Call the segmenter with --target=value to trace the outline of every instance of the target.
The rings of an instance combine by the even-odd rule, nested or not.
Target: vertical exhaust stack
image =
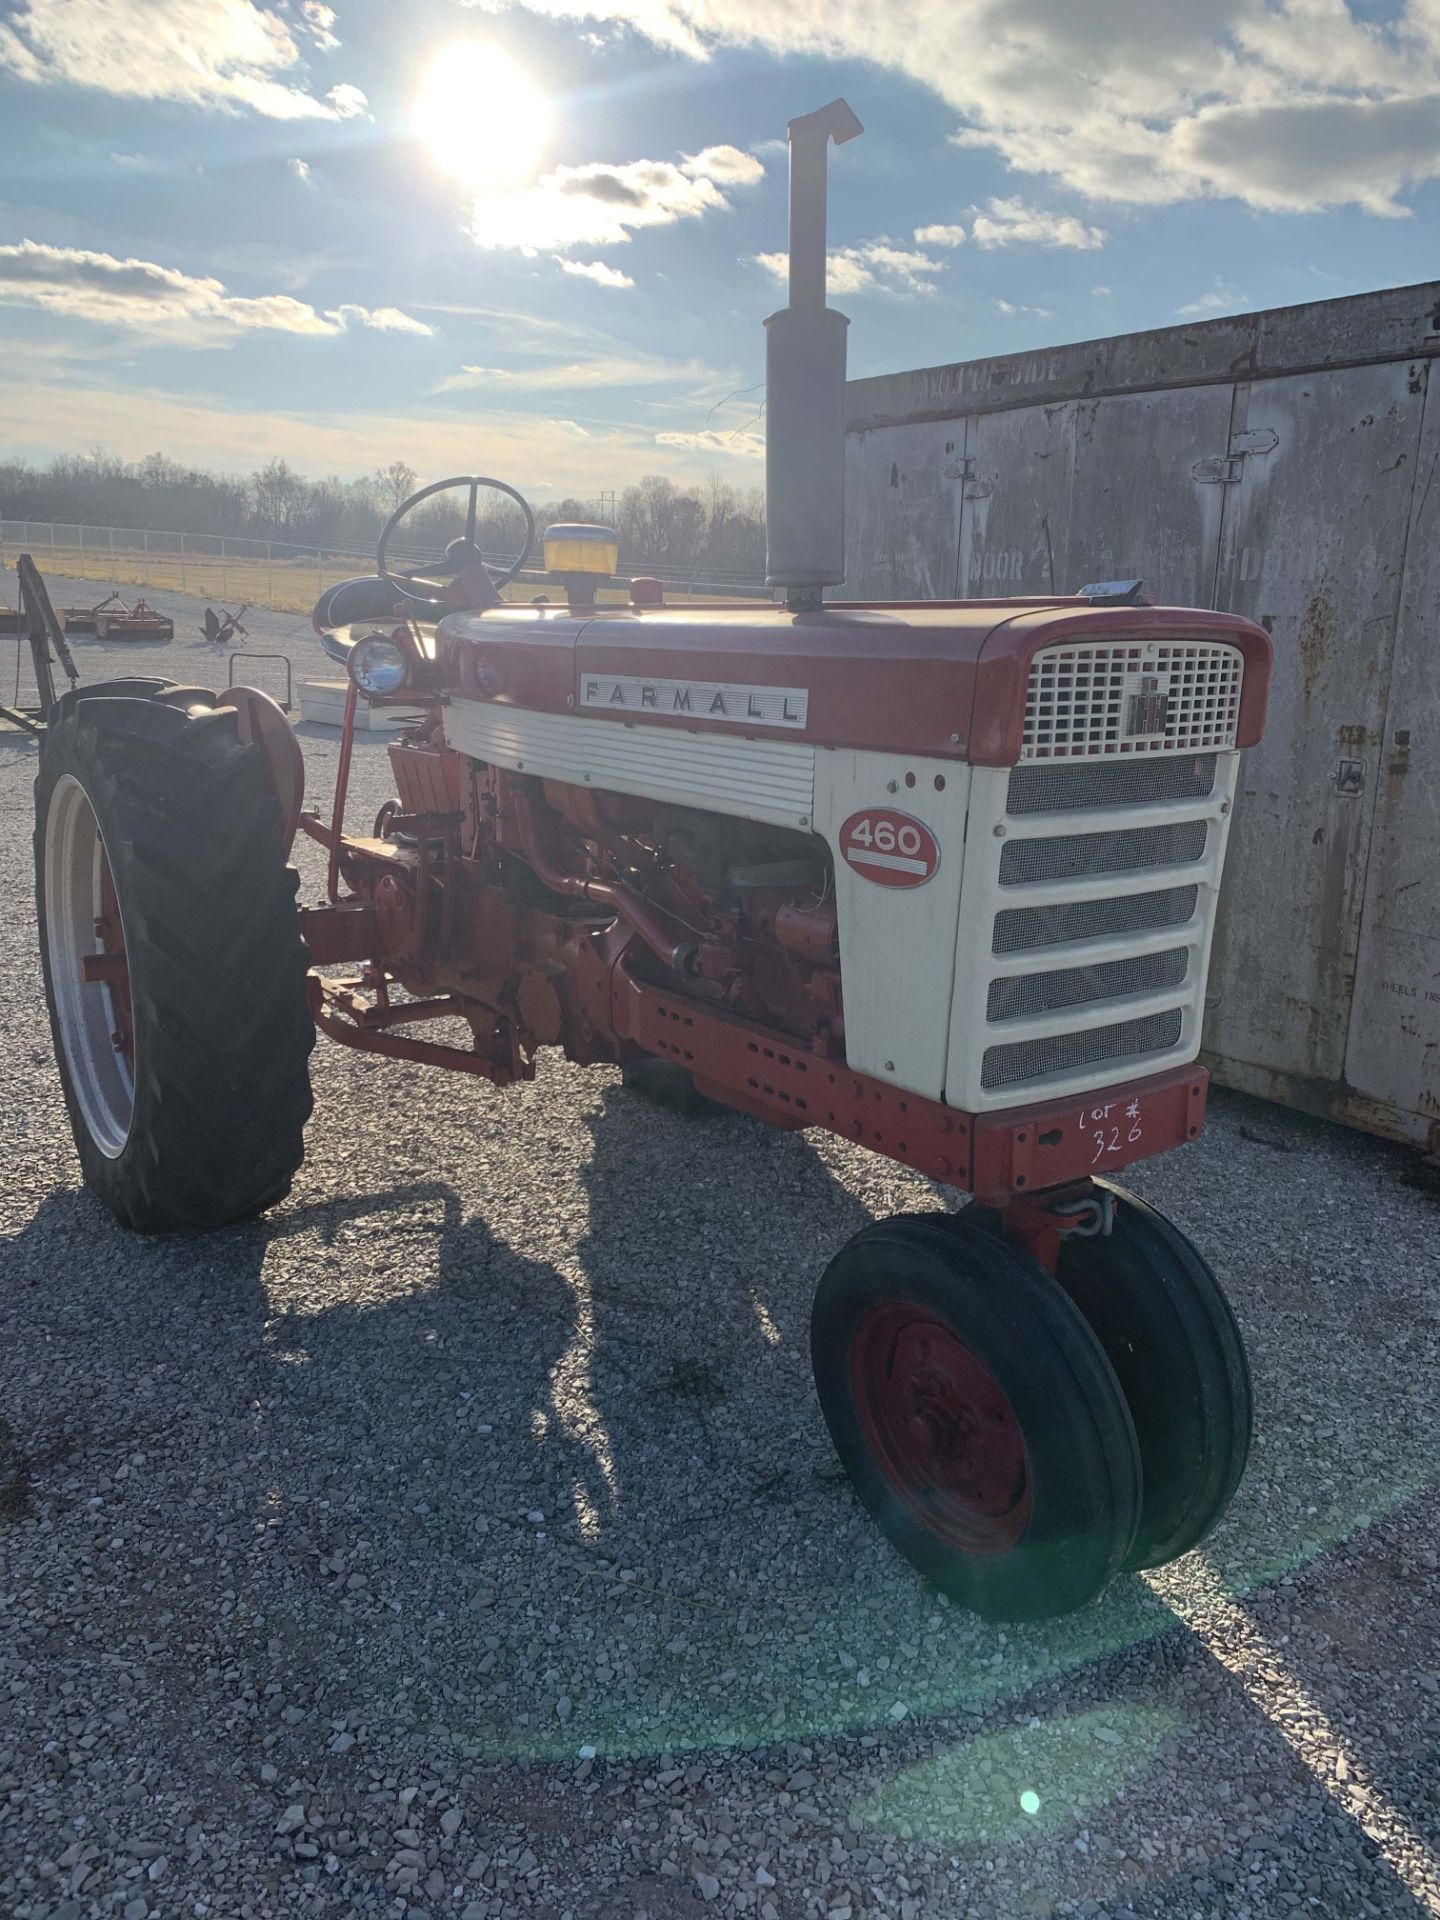
[[[767,587],[784,590],[786,606],[799,611],[821,606],[824,587],[844,580],[844,417],[848,318],[826,305],[827,203],[828,144],[842,144],[863,132],[861,122],[842,98],[789,122],[789,304],[766,319],[766,379]]]

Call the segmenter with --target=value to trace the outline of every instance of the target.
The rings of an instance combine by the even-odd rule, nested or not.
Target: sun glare
[[[436,57],[424,80],[415,108],[415,125],[438,165],[474,190],[487,190],[517,185],[533,175],[550,128],[550,107],[529,78],[503,51],[484,42],[455,43]]]

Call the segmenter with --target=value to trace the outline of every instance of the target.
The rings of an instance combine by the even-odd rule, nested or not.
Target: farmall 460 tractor
[[[840,1249],[820,1279],[811,1321],[814,1379],[832,1438],[861,1498],[900,1553],[962,1603],[996,1619],[1058,1613],[1089,1601],[1119,1569],[1161,1565],[1200,1541],[1231,1499],[1249,1447],[1251,1388],[1235,1321],[1209,1267],[1177,1229],[1106,1176],[1200,1133],[1208,1088],[1199,1050],[1207,965],[1239,751],[1261,733],[1270,663],[1267,635],[1243,620],[1104,589],[1069,598],[878,604],[822,599],[844,576],[842,472],[846,320],[824,304],[827,146],[861,130],[839,101],[791,124],[791,299],[768,323],[770,602],[667,605],[656,582],[635,582],[630,604],[595,604],[616,552],[604,529],[551,529],[547,558],[565,602],[505,605],[481,555],[475,539],[481,477],[466,477],[468,529],[423,576],[391,567],[393,533],[429,487],[398,510],[380,539],[376,577],[329,591],[315,621],[350,675],[337,790],[328,820],[302,810],[302,754],[285,718],[264,695],[122,680],[65,695],[42,746],[36,843],[45,978],[60,1069],[86,1181],[126,1225],[144,1231],[224,1226],[279,1202],[301,1161],[314,1027],[350,1047],[515,1083],[553,1045],[580,1064],[667,1063],[712,1100],[783,1129],[825,1128],[976,1197],[970,1208],[877,1220]],[[397,796],[369,836],[343,831],[349,756],[358,702],[398,705],[418,716],[389,748]],[[300,828],[329,850],[328,901],[300,909],[286,851]],[[424,1037],[441,1016],[468,1024],[468,1048]]]

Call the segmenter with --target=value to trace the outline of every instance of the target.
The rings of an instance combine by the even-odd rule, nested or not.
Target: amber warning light
[[[580,523],[556,524],[546,528],[543,538],[546,571],[560,577],[582,574],[600,577],[613,577],[618,567],[618,536],[614,531],[603,526]]]

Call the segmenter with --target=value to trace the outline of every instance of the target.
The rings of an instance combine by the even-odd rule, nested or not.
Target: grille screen
[[[1080,766],[1022,765],[1015,768],[1009,778],[1006,807],[1010,816],[1150,804],[1158,801],[1207,798],[1214,790],[1217,755],[1204,754],[1142,761],[1118,761]]]
[[[1059,1009],[1130,994],[1156,992],[1182,984],[1188,969],[1188,948],[1178,948],[1155,954],[1140,955],[1090,966],[991,980],[986,1017],[993,1022],[1035,1016]]]
[[[1030,670],[1021,759],[1038,760],[1132,756],[1233,747],[1237,729],[1243,662],[1236,647],[1212,642],[1122,643],[1113,641],[1046,648],[1036,655]]]
[[[1198,887],[1187,886],[1140,894],[1042,907],[1005,909],[996,914],[992,952],[1010,953],[1156,928],[1186,925],[1193,917],[1198,897]]]
[[[1003,848],[999,876],[1002,885],[1061,880],[1079,876],[1125,872],[1136,868],[1169,866],[1199,860],[1204,853],[1209,826],[1202,820],[1137,829],[1010,842]]]
[[[1108,1027],[1068,1033],[991,1047],[984,1054],[981,1083],[987,1089],[1068,1073],[1105,1060],[1165,1050],[1178,1042],[1182,1028],[1182,1010],[1177,1009]]]

